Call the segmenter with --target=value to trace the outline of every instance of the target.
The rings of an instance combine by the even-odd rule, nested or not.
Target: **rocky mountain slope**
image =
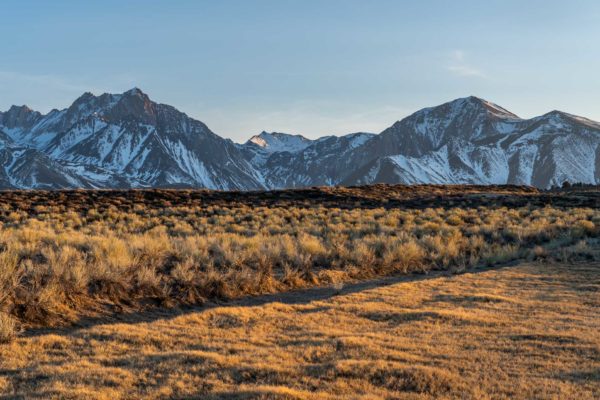
[[[545,188],[565,182],[600,183],[600,123],[558,111],[530,119],[523,119],[497,105],[476,97],[461,98],[435,107],[423,109],[397,122],[380,134],[356,133],[343,136],[328,136],[313,140],[297,135],[261,132],[243,144],[236,144],[215,134],[204,124],[167,105],[155,103],[137,87],[122,94],[83,95],[65,110],[54,110],[44,115],[25,106],[14,106],[0,114],[0,188],[73,188],[198,187],[226,190],[246,190],[328,185],[350,185],[376,183],[429,183],[524,184]]]
[[[363,165],[342,182],[356,184],[375,182],[400,183],[435,183],[522,184],[545,188],[566,182],[600,183],[600,162],[598,158],[600,142],[600,124],[580,117],[556,111],[531,119],[522,119],[496,105],[474,97],[453,101],[437,107],[421,110],[397,123],[380,134],[376,139],[365,146],[363,153],[354,154],[356,164]]]
[[[24,146],[30,149],[36,157],[45,156],[47,160],[40,160],[49,168],[57,169],[60,175],[76,176],[78,180],[56,183],[54,187],[204,187],[224,189],[247,189],[264,187],[255,175],[257,170],[242,156],[236,144],[214,134],[204,124],[189,117],[170,106],[154,103],[140,89],[133,89],[120,95],[106,94],[96,96],[86,92],[68,108],[60,111],[54,110],[45,116],[23,107],[15,107],[0,115],[0,128],[12,145]],[[29,184],[19,181],[12,186],[21,187],[39,187],[35,183]]]

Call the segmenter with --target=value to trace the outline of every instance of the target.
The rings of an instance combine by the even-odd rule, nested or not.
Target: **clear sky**
[[[378,132],[417,109],[473,94],[495,102],[523,117],[532,117],[556,108],[600,121],[600,1],[485,0],[467,1],[333,0],[191,0],[153,1],[149,0],[51,1],[1,0],[0,5],[0,111],[14,104],[26,104],[41,111],[66,107],[83,92],[122,92],[137,85],[155,101],[170,104],[205,123],[216,133],[239,142],[263,130],[296,133],[311,137],[360,131]]]

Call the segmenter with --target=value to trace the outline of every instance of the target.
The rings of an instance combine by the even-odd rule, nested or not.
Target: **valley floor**
[[[436,275],[393,278],[347,286],[343,289],[323,288],[253,298],[220,305],[177,311],[164,311],[121,317],[120,321],[88,321],[75,328],[29,332],[12,343],[0,346],[0,399],[25,398],[112,399],[153,398],[371,399],[376,398],[524,398],[600,399],[600,264],[591,263],[561,264],[525,263],[515,266],[472,272],[460,275]]]

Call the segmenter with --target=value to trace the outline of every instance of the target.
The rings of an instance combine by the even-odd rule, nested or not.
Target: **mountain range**
[[[359,132],[341,136],[328,136],[313,140],[298,135],[262,132],[241,145],[218,136],[203,123],[190,117],[171,106],[154,102],[140,89],[135,88],[121,94],[83,94],[68,108],[43,114],[24,106],[14,106],[0,114],[0,188],[42,189],[97,188],[192,187],[225,190],[253,190],[328,185],[357,185],[375,183],[425,183],[520,184],[546,188],[566,182],[600,184],[600,123],[581,117],[558,111],[552,111],[539,117],[524,119],[493,103],[473,96],[454,100],[438,106],[420,110],[394,124],[379,134]]]

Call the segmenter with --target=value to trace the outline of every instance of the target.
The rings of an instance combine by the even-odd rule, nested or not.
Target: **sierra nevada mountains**
[[[170,106],[153,102],[138,88],[121,94],[83,95],[68,108],[43,115],[24,106],[14,106],[0,114],[0,188],[40,188],[44,189],[83,188],[197,187],[226,190],[251,190],[323,185],[351,185],[377,183],[427,183],[524,184],[544,188],[568,182],[600,183],[600,123],[555,110],[533,119],[522,119],[502,107],[475,97],[462,98],[438,106],[417,111],[377,135],[369,133],[355,133],[339,137],[329,136],[313,140],[297,135],[261,132],[243,144],[237,144],[214,133],[204,124]]]

